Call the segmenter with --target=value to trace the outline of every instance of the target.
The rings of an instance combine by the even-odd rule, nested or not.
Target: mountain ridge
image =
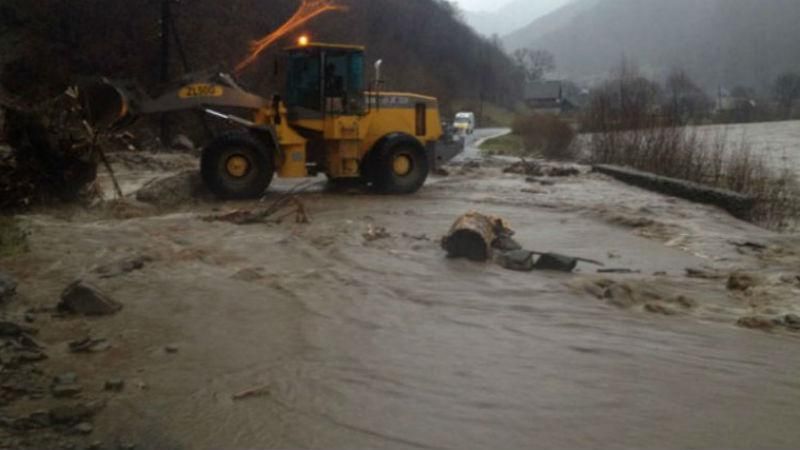
[[[674,68],[683,68],[709,91],[721,86],[742,85],[765,89],[780,72],[800,68],[800,55],[796,44],[800,39],[800,2],[793,0],[672,0],[665,2],[658,0],[578,0],[573,3],[537,20],[522,28],[505,36],[503,42],[508,50],[524,47],[548,50],[555,55],[559,72],[564,76],[588,83],[602,79],[624,58],[639,64],[645,73],[654,77],[661,77]]]

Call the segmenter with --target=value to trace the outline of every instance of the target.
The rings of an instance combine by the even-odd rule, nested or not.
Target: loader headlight
[[[303,35],[298,38],[298,45],[301,46],[308,46],[310,41],[309,42],[309,38],[307,35]]]

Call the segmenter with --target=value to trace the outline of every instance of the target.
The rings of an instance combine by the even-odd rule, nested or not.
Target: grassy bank
[[[800,182],[790,168],[771,168],[764,156],[754,152],[748,142],[744,140],[732,148],[723,134],[711,137],[701,135],[694,129],[671,126],[650,126],[645,128],[594,133],[588,143],[593,163],[610,164],[628,167],[658,175],[692,182],[749,196],[755,200],[755,206],[747,219],[762,226],[777,230],[795,230],[800,222]]]
[[[480,146],[482,153],[487,156],[497,155],[516,156],[535,156],[525,150],[525,145],[521,136],[513,133],[509,133],[501,136],[485,140]]]
[[[23,230],[18,221],[11,217],[0,216],[0,257],[6,257],[18,255],[27,251],[28,247],[27,232]]]

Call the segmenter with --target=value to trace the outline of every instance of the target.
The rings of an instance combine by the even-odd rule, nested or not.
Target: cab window
[[[320,58],[311,52],[296,52],[290,54],[288,66],[286,99],[288,107],[297,107],[320,112],[322,111],[322,94]]]

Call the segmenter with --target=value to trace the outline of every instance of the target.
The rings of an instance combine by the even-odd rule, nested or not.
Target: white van
[[[462,133],[469,135],[473,134],[475,127],[475,117],[474,113],[470,112],[458,112],[455,117],[454,126],[456,130]]]

